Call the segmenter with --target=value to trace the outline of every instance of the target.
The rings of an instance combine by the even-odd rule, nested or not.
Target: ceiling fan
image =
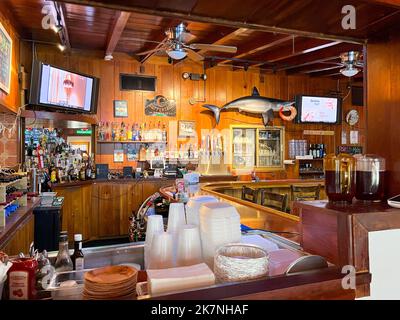
[[[356,51],[350,51],[344,53],[340,54],[341,62],[345,68],[341,69],[340,71],[343,75],[348,77],[352,77],[358,74],[361,70],[356,67],[362,68],[364,64],[363,63],[360,52]]]
[[[177,27],[170,28],[165,31],[166,37],[155,49],[144,51],[145,52],[136,53],[136,55],[146,55],[159,52],[166,52],[169,57],[175,60],[180,60],[187,57],[195,61],[204,61],[204,56],[193,50],[202,50],[223,52],[230,53],[237,53],[237,47],[231,46],[209,44],[197,43],[187,43],[195,39],[195,37],[186,27],[185,23],[180,23]]]

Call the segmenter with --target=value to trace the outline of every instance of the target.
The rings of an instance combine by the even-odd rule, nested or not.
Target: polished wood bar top
[[[27,201],[27,206],[21,207],[16,210],[11,216],[6,218],[6,223],[5,227],[0,227],[0,248],[11,239],[17,230],[23,227],[29,220],[33,218],[33,214],[32,213],[34,209],[40,202],[40,198],[34,197]]]
[[[63,188],[79,186],[92,184],[97,183],[129,183],[146,182],[169,181],[174,182],[176,178],[170,178],[166,177],[158,178],[151,177],[147,178],[142,178],[138,179],[132,178],[110,179],[101,179],[87,180],[81,181],[81,180],[69,182],[52,184],[52,188]],[[206,175],[204,176],[200,176],[200,182],[223,181],[233,181],[237,180],[237,176],[231,175]]]
[[[324,180],[305,180],[292,179],[288,180],[274,180],[254,182],[245,182],[241,181],[209,183],[200,184],[199,189],[193,194],[198,195],[203,195],[207,194],[212,195],[219,199],[232,205],[237,209],[241,217],[241,223],[253,229],[260,229],[274,232],[286,238],[296,242],[300,242],[300,221],[299,217],[291,214],[256,204],[230,196],[219,191],[230,188],[240,188],[244,185],[250,185],[255,188],[282,187],[289,187],[292,185],[323,185]],[[160,193],[172,200],[172,195],[174,191],[174,187],[165,187],[160,189]]]
[[[400,217],[400,210],[389,206],[386,202],[382,201],[378,202],[367,201],[353,200],[352,204],[342,203],[338,202],[334,203],[327,200],[315,200],[317,201],[297,202],[295,206],[302,207],[312,207],[325,210],[331,211],[340,212],[344,214],[357,214],[357,215],[369,213],[397,213]]]

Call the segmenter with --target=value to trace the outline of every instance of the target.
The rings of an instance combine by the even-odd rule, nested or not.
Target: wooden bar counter
[[[369,232],[396,229],[400,229],[400,209],[392,208],[383,202],[366,202],[353,200],[352,205],[342,204],[334,204],[324,201],[296,202],[295,206],[300,213],[301,232],[300,243],[304,250],[313,254],[321,255],[325,257],[331,262],[338,266],[343,266],[350,265],[355,267],[357,273],[369,272],[369,247],[368,240]],[[366,296],[370,294],[369,285],[357,286],[357,297]]]

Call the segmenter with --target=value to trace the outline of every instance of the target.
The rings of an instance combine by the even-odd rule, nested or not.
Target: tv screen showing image
[[[95,113],[97,108],[98,86],[98,79],[94,77],[73,72],[40,62],[36,62],[33,69],[32,75],[31,98],[31,104],[48,107],[49,108],[55,108],[85,113]]]
[[[341,122],[341,99],[334,97],[310,96],[302,95],[296,96],[296,105],[298,113],[297,118],[297,123],[318,123],[333,124],[337,124]]]

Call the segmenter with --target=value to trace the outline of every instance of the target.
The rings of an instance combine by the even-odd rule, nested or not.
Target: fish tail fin
[[[203,107],[213,112],[216,122],[216,124],[219,124],[220,118],[220,111],[223,110],[214,105],[208,104],[204,104]]]

